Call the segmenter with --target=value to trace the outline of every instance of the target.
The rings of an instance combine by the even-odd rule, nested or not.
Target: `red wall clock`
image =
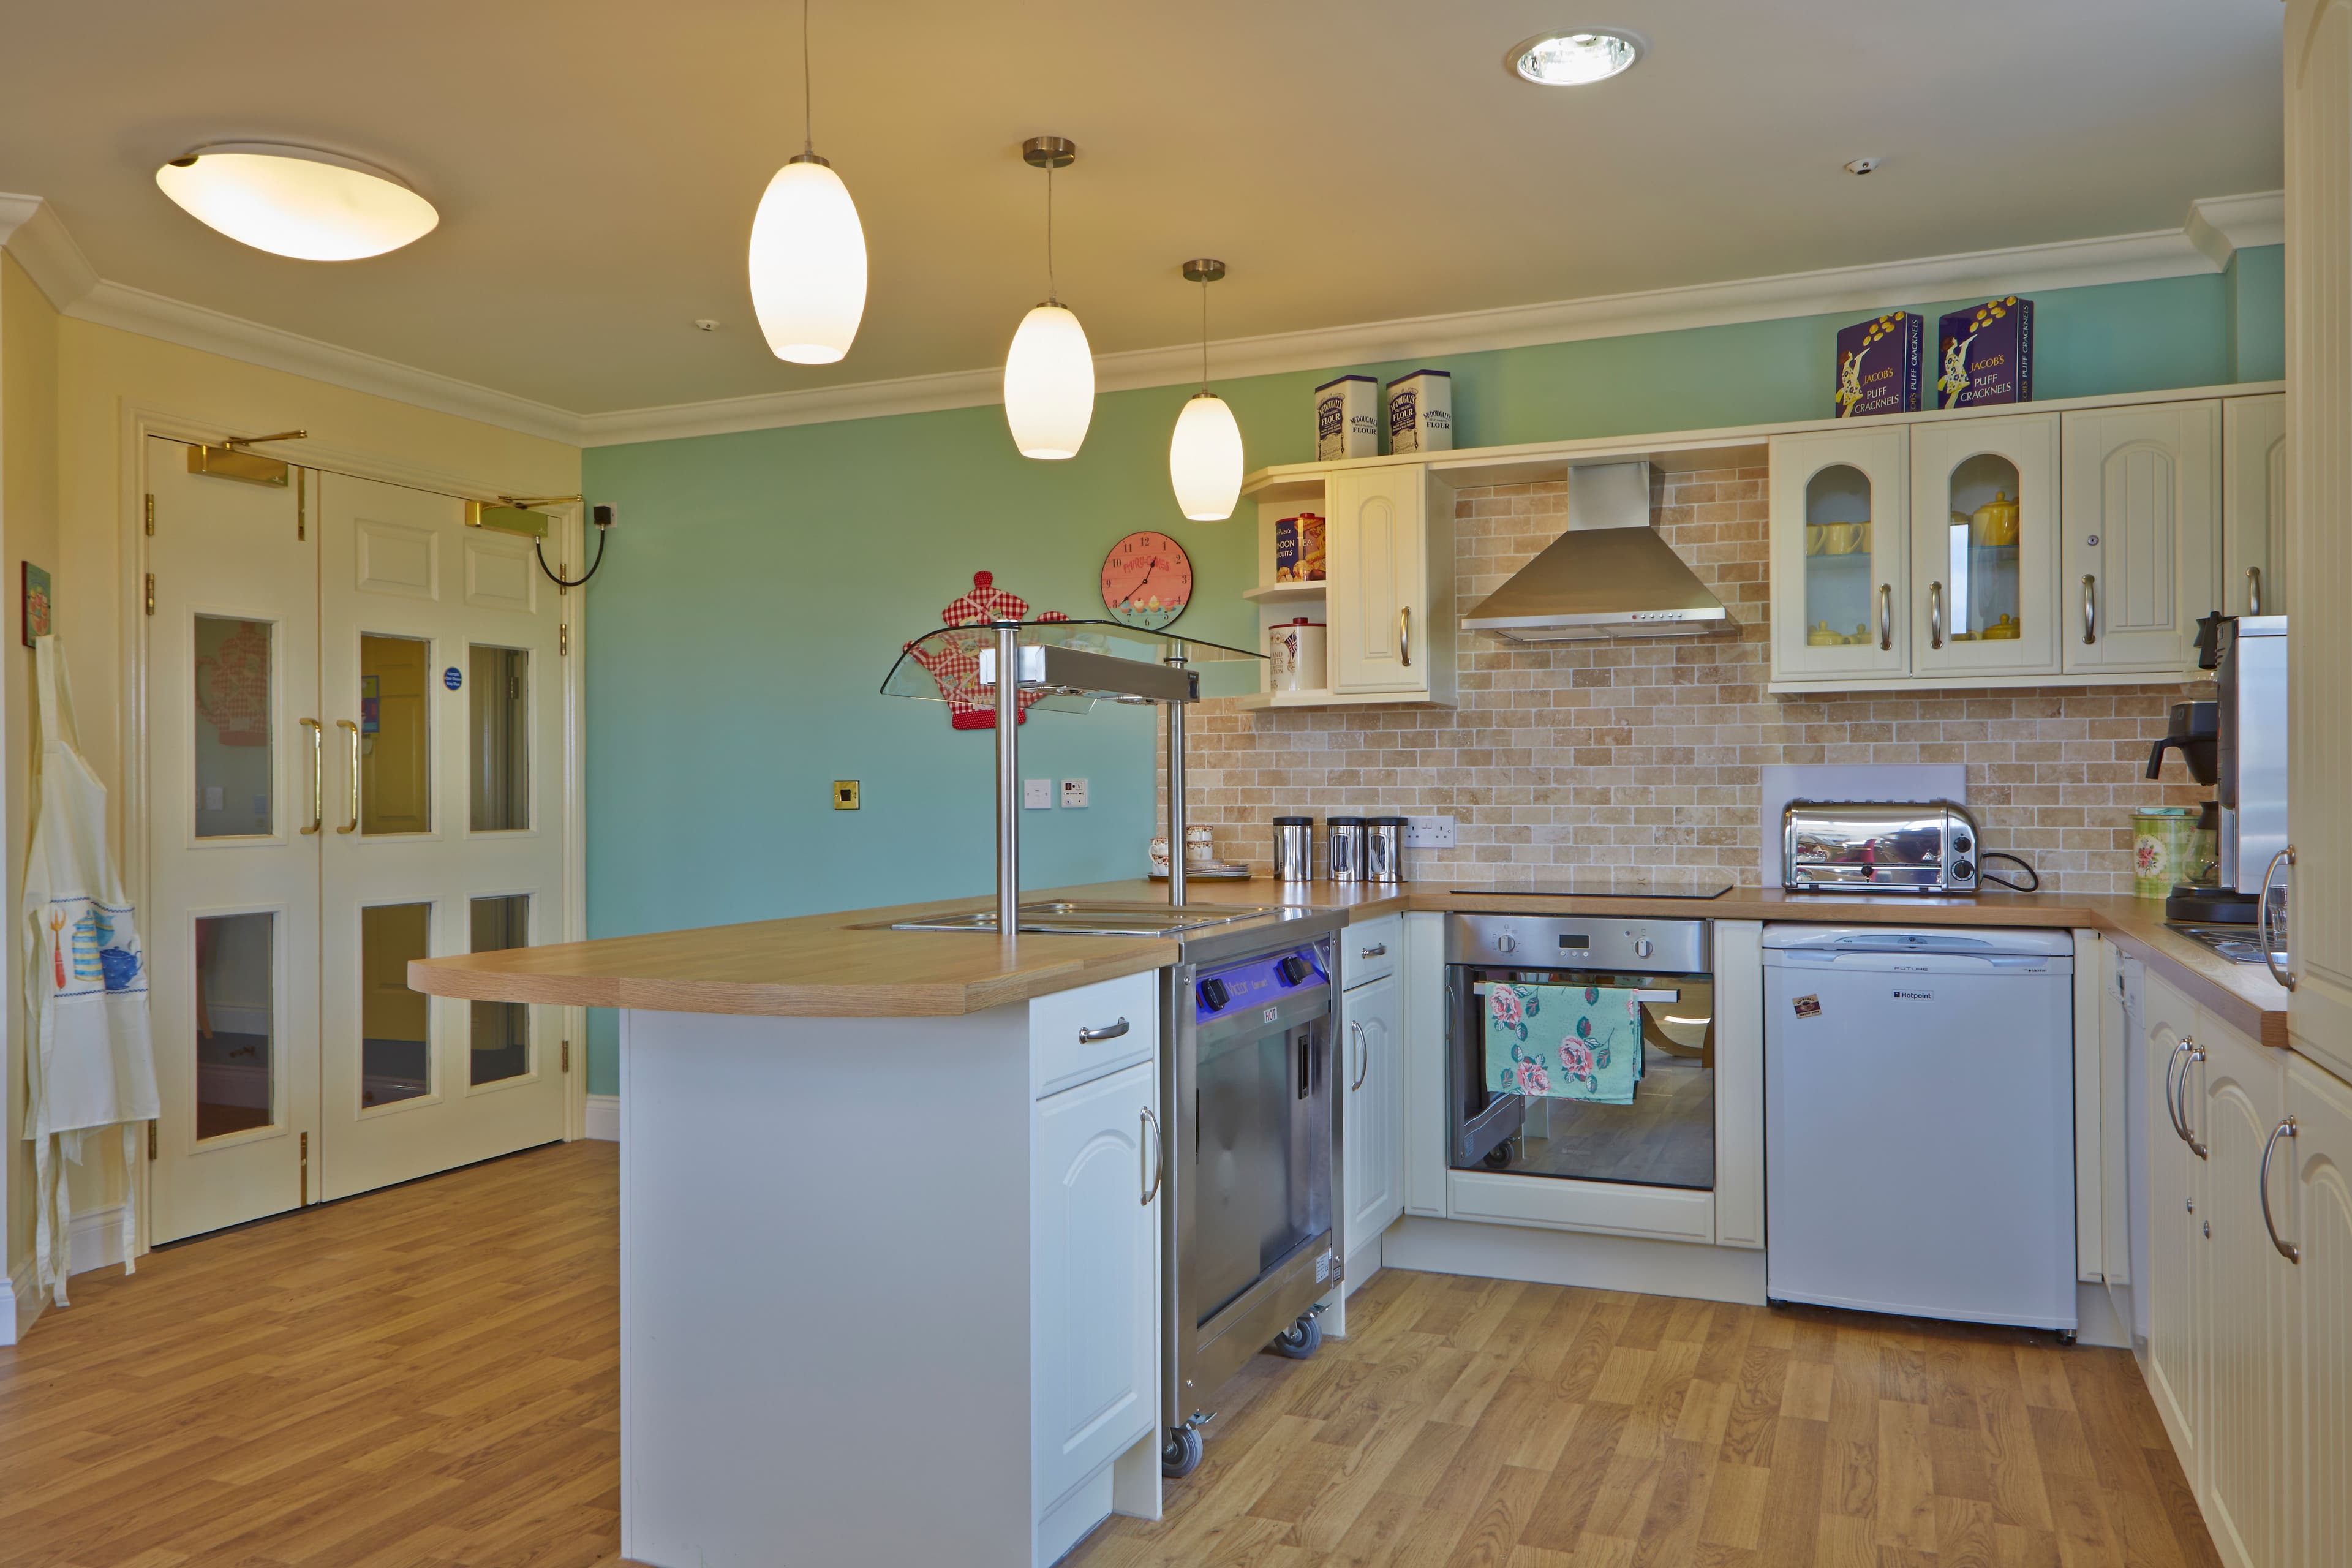
[[[1100,584],[1103,602],[1111,616],[1124,625],[1149,630],[1161,629],[1178,619],[1189,604],[1194,586],[1192,565],[1183,547],[1169,535],[1156,531],[1139,531],[1118,541],[1110,550],[1102,567]]]

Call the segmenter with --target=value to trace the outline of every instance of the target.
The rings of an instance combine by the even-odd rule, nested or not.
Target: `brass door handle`
[[[2087,573],[2083,579],[2084,642],[2085,646],[2095,645],[2096,639],[2097,619],[2095,594],[2095,576]]]
[[[312,749],[312,818],[310,824],[299,831],[306,836],[320,833],[323,824],[323,727],[318,720],[304,717],[299,722],[310,731]]]
[[[1400,608],[1399,642],[1402,667],[1408,668],[1412,667],[1411,628],[1411,606],[1404,606]]]
[[[349,748],[349,778],[348,821],[338,828],[338,833],[346,835],[355,832],[359,826],[361,811],[360,795],[361,743],[361,730],[357,722],[348,720],[338,721],[338,725],[348,731]]]

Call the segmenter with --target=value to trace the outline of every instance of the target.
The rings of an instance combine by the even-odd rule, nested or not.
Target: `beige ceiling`
[[[1182,342],[1196,331],[1198,300],[1175,266],[1199,253],[1230,263],[1213,300],[1220,336],[1269,333],[2177,226],[2190,200],[2281,184],[2279,0],[1085,0],[1055,7],[988,0],[815,0],[816,139],[858,201],[873,261],[866,324],[844,363],[814,369],[774,362],[757,333],[743,273],[744,239],[766,178],[800,143],[798,6],[788,2],[569,0],[16,4],[0,13],[0,188],[49,197],[103,278],[583,413],[992,366],[1044,285],[1041,176],[1018,161],[1019,139],[1048,131],[1076,139],[1082,161],[1057,179],[1060,287],[1100,353]],[[327,266],[266,257],[200,227],[155,190],[153,167],[193,144],[228,138],[289,141],[348,151],[398,170],[440,206],[440,229],[404,252]],[[1534,31],[1584,22],[1637,28],[1654,50],[1632,74],[1592,89],[1538,90],[1506,77],[1505,47]],[[1865,153],[1885,164],[1860,180],[1839,165]]]

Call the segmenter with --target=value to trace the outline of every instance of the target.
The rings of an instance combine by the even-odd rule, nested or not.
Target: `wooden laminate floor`
[[[1350,1334],[1303,1364],[1262,1357],[1236,1381],[1195,1477],[1171,1485],[1162,1522],[1114,1520],[1067,1561],[1083,1568],[1155,1564],[1732,1568],[1949,1568],[2208,1565],[2217,1563],[2130,1357],[2014,1333],[1390,1271],[1349,1301]],[[552,1567],[617,1563],[616,1159],[611,1143],[578,1143],[533,1152],[155,1254],[129,1279],[113,1271],[77,1279],[74,1308],[43,1317],[25,1344],[0,1352],[0,1563],[8,1568]]]

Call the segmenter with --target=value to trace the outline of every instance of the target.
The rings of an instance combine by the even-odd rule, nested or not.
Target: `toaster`
[[[1791,801],[1783,811],[1783,888],[1790,891],[1855,891],[1927,894],[1974,893],[1978,889],[1979,832],[1973,820],[1960,805],[1948,801],[1918,803],[1851,803]]]

